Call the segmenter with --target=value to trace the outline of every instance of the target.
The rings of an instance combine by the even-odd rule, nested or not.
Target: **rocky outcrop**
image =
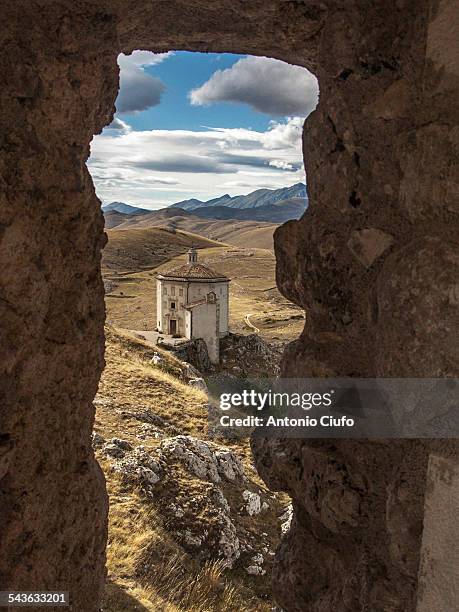
[[[240,334],[231,333],[220,340],[220,349],[221,369],[226,371],[235,376],[250,377],[259,377],[272,378],[279,375],[283,346],[269,343],[257,334],[244,335]]]
[[[100,454],[110,461],[111,469],[122,475],[123,479],[135,489],[140,489],[157,509],[167,527],[168,534],[197,560],[202,563],[209,560],[219,561],[224,568],[231,569],[237,565],[252,575],[264,575],[272,565],[273,549],[280,530],[280,524],[277,517],[278,503],[270,498],[255,485],[246,474],[242,462],[229,448],[190,436],[180,435],[163,439],[155,451],[148,451],[142,446],[132,446],[129,442],[114,438],[106,442],[97,434],[93,439],[93,444]],[[274,523],[274,530],[260,534],[259,527],[255,521],[250,525],[250,518],[263,513],[264,523]]]
[[[305,441],[299,440],[265,444],[257,448],[258,465],[262,475],[273,488],[287,490],[293,499],[293,514],[288,512],[281,518],[285,537],[278,552],[273,579],[275,584],[284,585],[283,600],[286,608],[301,611],[311,609],[325,612],[334,609],[352,612],[361,609],[363,600],[370,610],[415,610],[416,600],[415,590],[419,558],[419,540],[422,530],[422,476],[425,469],[426,452],[420,443],[408,445],[395,441],[369,443],[361,440]],[[309,551],[307,564],[300,562],[305,549]]]
[[[210,372],[213,368],[209,356],[206,343],[203,339],[198,338],[182,343],[170,349],[176,357],[181,360],[190,364],[200,372]]]
[[[102,475],[94,459],[90,438],[94,416],[92,404],[103,365],[103,287],[100,275],[100,253],[105,241],[102,215],[86,165],[91,137],[111,121],[118,84],[117,54],[135,49],[225,51],[273,56],[311,68],[320,79],[320,104],[305,125],[304,150],[308,179],[309,209],[300,221],[289,222],[275,234],[280,290],[308,312],[304,334],[286,352],[283,369],[285,375],[444,376],[458,373],[454,310],[457,305],[455,244],[457,237],[457,130],[455,113],[458,82],[456,8],[452,0],[363,1],[239,0],[150,2],[17,0],[2,3],[0,36],[2,43],[0,121],[0,226],[1,411],[0,464],[2,513],[0,584],[11,589],[70,589],[74,609],[96,612],[104,579],[107,503]],[[260,468],[271,485],[292,491],[294,512],[291,529],[280,552],[275,580],[277,599],[288,611],[361,610],[412,612],[415,608],[425,476],[429,453],[458,462],[454,445],[396,444],[381,447],[377,444],[301,444],[292,440],[279,454],[273,443],[256,449]],[[422,563],[424,584],[436,584],[435,612],[447,612],[443,594],[456,603],[459,597]],[[399,593],[400,575],[407,575],[405,594]],[[332,475],[333,489],[329,494],[325,475]],[[344,511],[339,510],[340,495],[345,499]],[[306,475],[318,481],[317,492]],[[286,466],[280,474],[277,459]]]
[[[208,480],[214,483],[219,483],[223,478],[230,481],[243,480],[244,476],[242,464],[233,453],[224,447],[219,447],[211,443],[188,436],[181,435],[173,438],[168,438],[161,443],[160,450],[162,456],[169,457],[173,460],[178,461],[184,465],[188,471],[199,478]]]

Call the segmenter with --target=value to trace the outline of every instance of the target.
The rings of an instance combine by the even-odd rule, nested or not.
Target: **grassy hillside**
[[[215,240],[238,246],[246,246],[257,248],[273,249],[273,234],[278,224],[249,220],[223,220],[203,218],[192,213],[173,209],[166,209],[141,215],[127,216],[109,212],[106,216],[106,225],[114,228],[118,231],[136,228],[148,228],[157,227],[194,233],[212,240]]]
[[[290,198],[264,206],[249,208],[233,208],[229,206],[214,206],[199,208],[192,211],[194,215],[204,218],[235,220],[249,220],[261,222],[278,223],[283,223],[291,219],[297,219],[301,217],[305,210],[308,202],[303,198]]]
[[[275,259],[273,251],[262,249],[221,246],[201,249],[199,253],[199,260],[230,277],[230,309],[229,322],[231,331],[241,333],[252,333],[255,327],[266,340],[282,341],[294,339],[299,336],[304,326],[303,311],[285,299],[278,291],[275,280]],[[144,330],[153,330],[156,326],[156,273],[184,262],[186,256],[180,255],[154,269],[128,274],[113,275],[109,273],[104,276],[111,285],[111,292],[106,295],[107,318],[110,323],[127,329]]]
[[[195,231],[212,239],[236,246],[272,250],[274,249],[273,240],[273,234],[278,225],[262,223],[254,221],[220,221],[216,220],[209,223],[202,219],[200,223],[194,223]]]
[[[183,364],[167,353],[160,350],[161,362],[156,366],[152,365],[153,349],[130,335],[109,327],[106,331],[106,366],[95,401],[96,410],[95,433],[96,455],[104,471],[110,500],[109,535],[107,554],[108,581],[102,609],[106,612],[138,611],[147,612],[267,612],[273,609],[269,589],[269,573],[272,561],[272,553],[279,541],[280,529],[279,519],[287,500],[268,491],[252,467],[248,441],[225,441],[226,447],[238,457],[248,477],[240,483],[220,482],[218,487],[228,501],[228,506],[238,534],[252,549],[250,553],[243,550],[233,568],[228,568],[211,554],[207,559],[201,557],[207,541],[197,549],[183,543],[182,535],[202,524],[212,530],[215,517],[208,505],[216,486],[192,474],[178,461],[167,464],[167,473],[152,487],[145,487],[128,477],[118,468],[123,464],[129,466],[138,453],[151,457],[157,456],[162,444],[177,433],[190,435],[199,440],[207,440],[206,394],[187,385]],[[270,508],[255,516],[249,515],[241,509],[242,493],[245,489],[256,491],[268,502]],[[252,556],[261,547],[271,553],[264,552],[266,575],[251,575],[245,570]],[[123,459],[115,459],[106,453],[107,441],[119,438],[130,450]],[[182,514],[170,510],[180,505]]]
[[[120,225],[131,218],[131,216],[127,214],[115,210],[111,211],[104,212],[105,229],[111,229],[115,227]]]
[[[193,245],[198,248],[218,246],[216,242],[189,232],[163,228],[149,227],[145,228],[124,230],[107,230],[108,242],[103,251],[102,262],[102,269],[104,273],[111,272],[125,273],[153,268],[179,254],[184,253]]]

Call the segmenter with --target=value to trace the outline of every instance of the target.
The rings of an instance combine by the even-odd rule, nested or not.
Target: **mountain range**
[[[149,210],[137,207],[121,202],[113,202],[103,207],[106,228],[109,232],[109,241],[118,244],[112,231],[127,230],[135,230],[130,239],[136,244],[145,229],[158,228],[172,232],[185,232],[198,235],[208,239],[244,247],[262,248],[272,250],[273,246],[273,234],[278,225],[288,220],[300,218],[307,207],[306,189],[304,184],[299,183],[290,187],[274,190],[260,189],[246,195],[232,197],[227,194],[207,201],[191,199],[178,202],[169,207],[157,210]]]
[[[234,196],[233,197],[228,194],[206,201],[202,201],[195,198],[178,202],[170,206],[170,208],[180,208],[184,210],[191,210],[196,211],[197,209],[221,207],[236,209],[251,209],[261,207],[265,207],[292,198],[303,199],[306,208],[307,201],[306,186],[302,183],[298,183],[290,187],[277,189],[260,189],[252,192],[246,195]]]
[[[277,189],[259,189],[246,195],[236,196],[225,195],[205,201],[194,198],[177,202],[159,211],[153,211],[129,205],[122,202],[113,202],[102,207],[106,217],[110,213],[111,228],[117,226],[125,219],[119,215],[135,216],[142,215],[155,216],[155,213],[171,209],[181,215],[191,214],[203,218],[223,220],[249,220],[279,224],[291,219],[297,219],[303,214],[307,207],[307,201],[306,187],[302,182],[289,187]]]
[[[116,201],[109,204],[102,206],[102,210],[106,213],[111,212],[116,212],[128,215],[147,213],[151,212],[150,210],[132,206],[128,204],[121,202],[116,202]]]

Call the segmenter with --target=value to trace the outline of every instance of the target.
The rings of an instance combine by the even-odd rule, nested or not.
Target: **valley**
[[[207,218],[199,207],[188,211],[177,206],[150,212],[116,202],[104,211],[108,241],[101,258],[106,308],[105,349],[106,365],[94,403],[97,411],[92,445],[105,476],[109,498],[109,540],[107,556],[108,577],[102,609],[111,612],[142,610],[146,612],[211,612],[269,612],[274,606],[270,585],[273,558],[282,533],[289,529],[292,513],[289,496],[269,491],[254,467],[248,438],[220,438],[209,423],[209,409],[214,387],[230,376],[269,378],[278,374],[283,345],[301,334],[304,324],[304,312],[281,295],[276,286],[273,234],[279,223],[251,219],[262,206],[247,210],[234,208],[235,215],[249,218]],[[229,291],[229,335],[221,339],[220,363],[212,370],[203,369],[194,355],[180,353],[180,348],[157,346],[157,276],[188,261],[190,252],[195,252],[200,264],[231,279]]]
[[[258,248],[273,249],[273,234],[278,224],[253,220],[232,220],[204,218],[192,213],[188,213],[179,209],[165,209],[149,213],[134,215],[128,215],[112,211],[105,214],[106,228],[118,231],[133,229],[160,228],[170,232],[179,231],[198,235],[204,238],[241,246],[248,245]]]
[[[107,581],[102,610],[109,612],[159,612],[211,611],[220,612],[268,612],[273,609],[269,577],[276,548],[284,525],[289,525],[288,496],[270,492],[254,469],[248,440],[218,440],[208,432],[208,399],[206,393],[193,387],[195,373],[185,364],[160,348],[152,348],[134,336],[108,325],[106,329],[106,365],[94,403],[96,411],[93,445],[98,460],[104,472],[110,504],[107,558]],[[160,358],[156,364],[151,360],[155,355]]]
[[[108,241],[103,253],[102,268],[106,294],[107,319],[109,323],[126,329],[150,331],[156,328],[156,274],[185,262],[185,254],[192,245],[198,249],[200,261],[231,278],[229,323],[231,331],[244,334],[257,333],[268,342],[283,343],[299,336],[304,326],[304,313],[300,308],[285,299],[277,290],[275,278],[275,258],[273,250],[273,234],[279,223],[256,220],[260,211],[285,207],[288,211],[292,199],[297,200],[305,185],[299,184],[286,189],[274,190],[259,190],[250,194],[233,198],[227,195],[205,202],[194,199],[180,202],[164,209],[149,211],[118,202],[106,206],[104,211],[106,222]],[[247,219],[233,218],[219,219],[203,216],[208,213],[212,215],[216,208],[225,209],[225,215],[247,216]],[[304,199],[300,207],[304,210],[306,203]]]
[[[232,279],[230,286],[230,309],[229,322],[231,331],[238,333],[253,333],[254,329],[247,322],[247,314],[251,324],[257,328],[260,335],[266,340],[272,342],[283,342],[292,340],[300,334],[304,324],[303,311],[282,296],[275,285],[275,258],[272,251],[265,249],[237,247],[223,244],[199,249],[200,260],[205,264],[217,269]],[[107,319],[109,323],[126,329],[147,331],[155,329],[156,313],[156,287],[155,278],[158,273],[184,262],[186,256],[181,254],[148,269],[140,268],[136,271],[122,268],[120,264],[116,269],[104,268],[104,280],[109,291],[106,295]]]

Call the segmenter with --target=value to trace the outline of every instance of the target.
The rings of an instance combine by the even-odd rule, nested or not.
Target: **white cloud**
[[[124,133],[125,134],[131,132],[131,127],[125,122],[118,117],[115,116],[112,121],[105,129],[106,133],[120,134]]]
[[[271,160],[269,163],[270,166],[280,169],[285,170],[294,170],[295,166],[292,164],[288,162],[281,160]]]
[[[319,90],[317,80],[309,71],[304,68],[270,58],[249,56],[241,59],[230,68],[223,70],[217,70],[206,83],[190,92],[189,96],[192,105],[207,105],[218,102],[246,103],[258,111],[270,115],[279,116],[296,115],[305,118],[317,105]]]
[[[136,113],[147,109],[160,103],[162,95],[166,88],[163,82],[158,78],[147,73],[144,69],[149,66],[158,64],[168,57],[171,53],[165,53],[157,54],[146,51],[134,51],[129,57],[121,53],[118,57],[118,63],[120,67],[120,90],[115,105],[118,113]]]
[[[103,133],[93,139],[88,165],[94,180],[99,197],[105,202],[116,200],[152,208],[159,208],[188,197],[207,199],[221,195],[226,192],[236,195],[260,188],[275,188],[287,186],[305,180],[301,150],[302,120],[295,117],[281,122],[272,122],[268,130],[264,132],[240,128],[207,128],[200,131],[170,130],[134,131],[126,128],[124,123],[123,129],[105,129]]]

